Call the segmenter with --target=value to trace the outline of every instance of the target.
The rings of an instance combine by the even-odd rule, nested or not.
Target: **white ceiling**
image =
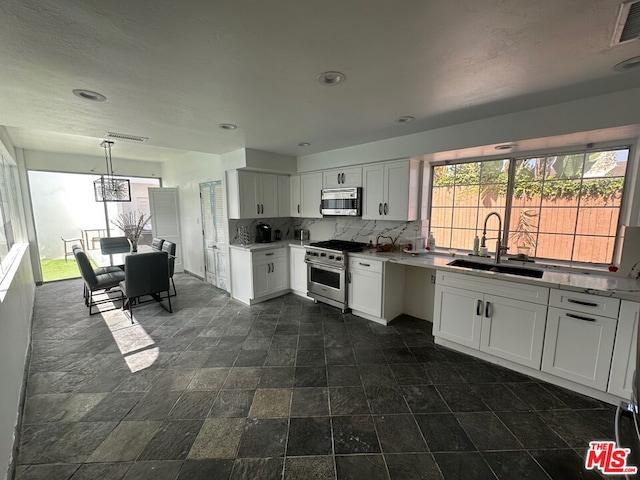
[[[398,0],[272,0],[192,0],[174,1],[142,0],[1,0],[0,5],[0,125],[6,125],[15,144],[21,148],[101,155],[100,142],[107,131],[150,137],[144,146],[117,140],[113,155],[148,160],[166,160],[191,150],[219,154],[245,147],[293,155],[323,151],[550,104],[632,88],[640,84],[640,69],[619,74],[611,70],[616,63],[640,54],[640,41],[609,47],[620,0]],[[335,87],[318,86],[314,76],[329,69],[345,72],[348,81]],[[104,103],[89,102],[71,95],[74,88],[92,89],[108,97]],[[406,125],[393,123],[400,115],[413,115],[417,121]],[[223,121],[238,124],[236,131],[221,131],[216,126]],[[313,144],[306,148],[296,147],[303,140]]]

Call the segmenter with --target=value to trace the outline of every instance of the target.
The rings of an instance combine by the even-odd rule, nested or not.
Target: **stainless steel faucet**
[[[486,246],[486,239],[487,223],[489,218],[494,215],[498,218],[499,223],[498,232],[498,236],[496,240],[496,244],[495,263],[498,264],[500,263],[501,256],[504,252],[506,254],[508,247],[501,244],[502,240],[502,219],[499,213],[494,211],[489,213],[484,220],[483,233],[481,242],[481,246]]]

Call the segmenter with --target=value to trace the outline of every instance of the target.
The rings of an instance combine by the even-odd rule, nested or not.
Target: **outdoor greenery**
[[[624,185],[624,178],[619,176],[611,176],[609,172],[605,173],[598,178],[582,180],[583,172],[589,172],[596,164],[615,161],[615,152],[606,151],[582,155],[562,155],[522,160],[517,160],[513,195],[517,198],[542,196],[546,198],[573,198],[580,195],[584,198],[600,198],[607,200],[614,198],[621,193]],[[434,169],[434,187],[480,185],[482,198],[502,196],[507,194],[509,160],[492,161],[475,162],[438,167]]]
[[[78,268],[74,259],[71,258],[66,261],[63,259],[49,259],[41,260],[41,265],[43,277],[43,281],[46,282],[81,277]]]

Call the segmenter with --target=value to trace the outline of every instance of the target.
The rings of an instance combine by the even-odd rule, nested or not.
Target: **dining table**
[[[117,266],[124,269],[125,259],[128,255],[134,255],[138,253],[145,253],[154,251],[153,247],[146,245],[138,245],[137,252],[131,252],[129,248],[125,251],[117,252],[110,250],[108,254],[100,250],[88,250],[87,253],[90,259],[94,262],[97,267],[113,266]]]

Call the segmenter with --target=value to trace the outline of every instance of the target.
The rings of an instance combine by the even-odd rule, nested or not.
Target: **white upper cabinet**
[[[278,207],[278,217],[290,217],[290,181],[289,176],[283,175],[277,175],[277,185]]]
[[[301,212],[300,216],[304,218],[322,218],[322,215],[320,211],[321,201],[321,195],[323,176],[324,175],[320,172],[300,174],[301,194]]]
[[[229,219],[271,218],[282,216],[289,216],[289,209],[287,204],[288,198],[283,200],[281,197],[286,193],[288,197],[288,192],[280,193],[280,188],[288,177],[249,171],[235,171],[227,171],[227,188]],[[280,212],[281,204],[284,211]]]
[[[300,175],[293,175],[289,177],[290,183],[290,217],[301,217],[301,179]]]
[[[323,188],[355,187],[362,187],[362,167],[353,167],[353,168],[332,169],[323,172]]]
[[[362,218],[366,220],[375,220],[379,219],[401,221],[410,221],[418,219],[420,202],[420,175],[419,162],[414,160],[401,160],[363,166],[363,211]]]

